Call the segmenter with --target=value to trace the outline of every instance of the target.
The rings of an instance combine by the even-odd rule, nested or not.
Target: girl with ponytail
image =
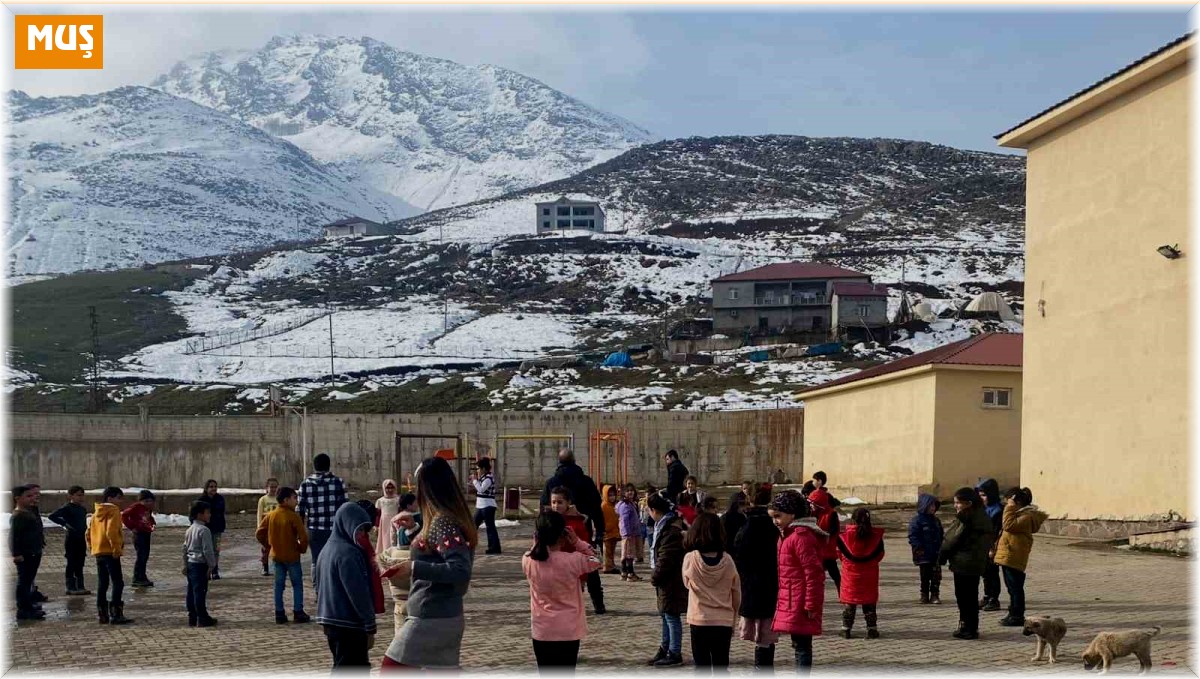
[[[534,545],[522,558],[523,571],[530,585],[531,639],[539,671],[575,671],[581,640],[586,636],[587,628],[580,578],[599,569],[601,565],[592,547],[567,526],[562,514],[548,509],[539,514],[536,522]]]

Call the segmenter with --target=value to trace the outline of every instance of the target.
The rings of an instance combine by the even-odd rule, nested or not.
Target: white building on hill
[[[605,231],[605,215],[598,201],[584,197],[573,197],[563,196],[553,202],[536,202],[536,212],[537,220],[536,233],[540,234],[560,230],[583,230],[601,233]]]

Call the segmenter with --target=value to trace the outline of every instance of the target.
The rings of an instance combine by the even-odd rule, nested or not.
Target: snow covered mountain
[[[924,299],[939,313],[983,290],[998,290],[1019,306],[1023,296],[1023,158],[961,151],[919,142],[772,136],[674,140],[638,148],[569,179],[469,205],[428,213],[400,222],[406,235],[343,239],[208,259],[213,271],[184,291],[166,293],[194,336],[208,334],[210,350],[186,338],[149,346],[121,359],[112,374],[123,377],[248,385],[318,377],[329,370],[328,326],[314,322],[326,300],[312,297],[315,288],[326,292],[333,303],[338,371],[377,376],[405,370],[489,366],[581,350],[609,350],[624,343],[660,342],[673,322],[705,315],[712,278],[780,260],[820,260],[860,270],[891,288],[893,310],[898,307],[902,274],[911,301]],[[625,233],[535,235],[534,202],[563,193],[598,197],[611,227]],[[931,337],[913,338],[912,351],[960,339],[970,330],[947,320]],[[798,366],[795,383],[810,384],[833,378],[836,365]],[[671,391],[670,381],[641,385],[661,395]]]
[[[228,113],[267,132],[282,137],[350,176],[426,210],[475,201],[565,177],[649,140],[649,133],[622,119],[603,113],[534,79],[491,65],[472,67],[398,50],[371,38],[276,37],[259,51],[210,54],[179,63],[151,86]]]
[[[6,228],[9,276],[137,266],[143,263],[215,254],[315,236],[318,225],[352,215],[381,220],[414,214],[417,210],[392,196],[356,185],[294,146],[217,111],[150,88],[130,86],[95,95],[33,99],[19,90],[8,93],[6,104],[9,127],[8,170],[10,205]]]

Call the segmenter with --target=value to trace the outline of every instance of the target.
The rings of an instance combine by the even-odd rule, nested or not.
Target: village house
[[[605,231],[605,215],[598,201],[586,198],[563,196],[554,201],[536,203],[536,233],[540,234],[561,230],[583,230],[601,233]]]
[[[321,226],[325,238],[333,238],[349,236],[374,236],[395,234],[396,230],[392,227],[365,219],[356,217],[351,217]]]
[[[1015,485],[1021,477],[1022,365],[1022,334],[986,333],[874,367],[800,393],[805,409],[804,444],[804,479],[822,469],[838,494],[858,497],[869,503],[915,502],[919,493],[929,493],[946,499],[959,487],[976,485],[981,475],[995,477],[1003,489]]]
[[[839,338],[883,339],[888,324],[886,287],[872,285],[870,275],[813,261],[773,264],[723,276],[712,281],[713,328],[715,332],[738,335],[748,332],[758,335],[806,334],[814,339]]]
[[[1167,518],[1195,519],[1189,497],[1189,320],[1190,98],[1193,83],[1189,65],[1195,38],[1190,33],[997,136],[999,146],[1027,150],[1025,363],[1021,479],[1050,514],[1072,531],[1134,532]]]

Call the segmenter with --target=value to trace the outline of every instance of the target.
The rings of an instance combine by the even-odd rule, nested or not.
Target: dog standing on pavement
[[[1140,674],[1151,670],[1151,639],[1160,633],[1161,628],[1156,626],[1148,630],[1133,630],[1099,633],[1081,654],[1086,671],[1100,667],[1102,674],[1108,673],[1114,659],[1129,655],[1136,655],[1140,664]]]
[[[1037,635],[1036,653],[1032,660],[1037,661],[1044,660],[1043,655],[1047,646],[1049,647],[1049,663],[1053,664],[1057,662],[1057,647],[1066,634],[1067,628],[1065,621],[1059,617],[1026,617],[1023,626],[1023,636]]]

